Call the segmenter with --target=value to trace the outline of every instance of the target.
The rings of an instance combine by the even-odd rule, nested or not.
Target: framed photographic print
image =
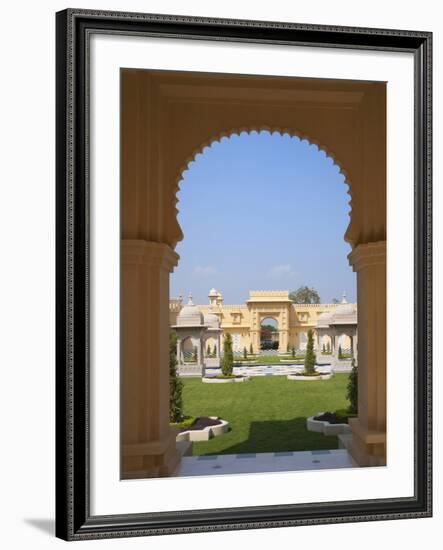
[[[57,13],[57,445],[57,536],[67,540],[425,517],[431,514],[431,33],[71,9]]]

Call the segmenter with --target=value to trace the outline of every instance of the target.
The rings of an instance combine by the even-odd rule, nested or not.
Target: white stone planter
[[[219,384],[234,383],[248,381],[250,377],[246,376],[240,376],[242,377],[225,378],[207,377],[203,377],[202,380],[203,383],[212,383]]]
[[[177,442],[186,441],[206,441],[214,437],[216,437],[228,431],[229,422],[212,416],[209,418],[216,420],[220,420],[220,424],[212,426],[207,426],[206,428],[199,430],[188,430],[177,434],[176,439]]]
[[[291,374],[287,375],[287,379],[289,380],[306,381],[310,381],[312,382],[320,380],[329,380],[333,376],[332,372],[327,374],[323,374],[316,376],[307,376]]]
[[[350,426],[346,423],[336,424],[332,424],[326,421],[314,420],[314,416],[307,418],[307,430],[312,432],[316,432],[323,433],[323,435],[330,436],[344,434],[350,434],[351,430]],[[324,413],[319,413],[315,416],[319,416]]]

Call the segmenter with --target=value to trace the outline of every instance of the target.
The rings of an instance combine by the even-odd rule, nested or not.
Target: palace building
[[[198,335],[199,347],[199,355],[204,355],[207,350],[215,350],[219,355],[222,338],[227,333],[231,333],[233,344],[233,351],[239,353],[245,349],[255,354],[267,349],[275,349],[282,353],[293,349],[302,351],[306,349],[308,329],[312,329],[314,333],[314,346],[318,353],[325,351],[332,354],[341,346],[342,351],[356,358],[357,342],[357,305],[347,302],[345,292],[339,304],[295,304],[289,297],[289,291],[250,291],[248,300],[239,305],[223,304],[223,295],[214,288],[209,291],[207,304],[194,305],[191,294],[187,305],[183,305],[182,297],[170,299],[170,326],[183,334],[181,349],[183,353],[190,353],[195,349],[197,336],[191,336],[190,328]]]

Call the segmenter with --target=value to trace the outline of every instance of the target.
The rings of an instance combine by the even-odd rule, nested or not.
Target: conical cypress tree
[[[233,358],[232,341],[232,337],[228,332],[225,336],[223,344],[223,356],[221,362],[221,368],[223,376],[228,376],[232,375],[233,367]]]
[[[352,359],[352,369],[348,379],[347,392],[346,396],[350,403],[348,410],[349,413],[356,414],[358,413],[358,368],[356,364],[354,359]]]
[[[316,356],[314,352],[314,342],[313,333],[312,329],[309,329],[307,335],[308,335],[308,339],[304,363],[304,367],[305,373],[310,374],[314,374],[315,370]]]
[[[183,385],[181,379],[178,377],[176,368],[177,364],[176,350],[177,348],[177,337],[175,333],[171,333],[170,338],[169,368],[170,374],[170,422],[179,422],[183,417],[182,389]]]

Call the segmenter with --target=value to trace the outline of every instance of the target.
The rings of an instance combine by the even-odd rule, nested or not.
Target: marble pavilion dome
[[[180,312],[177,317],[177,326],[189,326],[187,327],[204,326],[204,317],[198,306],[195,305],[192,300],[192,294],[190,294],[188,304],[182,308]]]
[[[217,330],[220,326],[220,321],[218,316],[213,313],[210,312],[204,315],[204,324],[210,328],[217,328]]]
[[[342,300],[335,310],[332,315],[331,322],[333,324],[357,324],[357,312],[356,305],[348,303],[346,299],[346,295],[344,292]]]
[[[320,314],[317,321],[317,327],[320,328],[328,328],[332,320],[333,314],[332,312],[325,312],[321,314]]]

